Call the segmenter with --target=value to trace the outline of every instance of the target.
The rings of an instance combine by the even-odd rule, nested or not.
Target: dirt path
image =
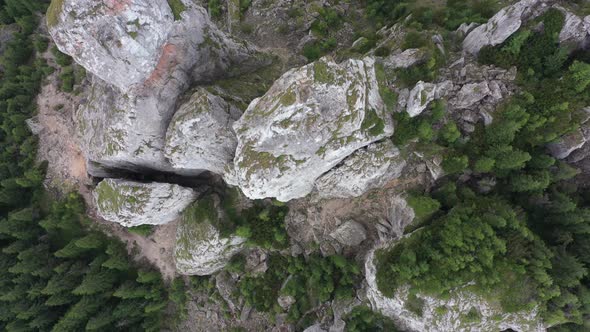
[[[61,92],[59,88],[58,70],[47,78],[37,98],[38,114],[31,122],[34,130],[39,136],[38,161],[48,160],[47,177],[45,183],[46,188],[59,196],[71,191],[78,191],[86,201],[88,208],[88,214],[96,223],[98,227],[107,233],[118,238],[126,243],[129,252],[138,261],[147,262],[160,270],[164,278],[168,280],[173,279],[176,273],[173,257],[176,229],[176,222],[156,227],[154,233],[148,237],[142,236],[128,232],[125,228],[117,224],[104,220],[97,215],[92,196],[93,180],[87,175],[86,158],[80,145],[75,118],[76,110],[82,101],[84,93],[77,95]],[[48,51],[42,55],[50,65],[59,68],[56,64],[52,53]]]

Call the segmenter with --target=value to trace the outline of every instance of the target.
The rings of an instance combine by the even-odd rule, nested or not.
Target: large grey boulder
[[[138,171],[149,169],[186,174],[192,170],[175,170],[166,159],[163,153],[166,129],[174,113],[178,97],[194,82],[207,81],[222,75],[241,73],[267,62],[268,58],[256,53],[255,48],[227,37],[211,22],[206,10],[187,0],[179,0],[185,9],[175,18],[167,0],[129,0],[123,1],[61,0],[53,2],[48,12],[49,31],[59,49],[70,56],[94,76],[92,88],[86,103],[82,105],[78,113],[83,142],[88,159],[108,167]]]
[[[192,189],[173,184],[161,183],[144,183],[119,179],[107,179],[100,182],[93,192],[98,214],[108,221],[115,222],[127,227],[131,227],[145,224],[156,225],[165,224],[176,219],[187,206],[196,199],[197,194]]]
[[[181,274],[186,275],[210,275],[220,270],[228,263],[232,256],[243,250],[246,239],[232,235],[228,237],[222,237],[218,229],[213,225],[218,219],[224,217],[217,204],[218,200],[214,199],[214,196],[207,196],[186,210],[177,228],[176,241],[174,252],[174,257],[177,271]]]
[[[317,180],[315,185],[320,198],[342,198],[357,197],[372,189],[381,187],[390,181],[400,176],[406,164],[406,160],[401,155],[399,149],[398,150],[389,139],[381,142],[375,143],[358,150],[344,160],[341,164],[319,178]]]
[[[520,28],[522,24],[531,18],[538,16],[549,8],[548,4],[549,0],[521,0],[515,4],[505,7],[490,19],[487,23],[477,27],[471,31],[463,41],[463,49],[472,54],[477,54],[485,46],[495,46],[501,44]]]
[[[166,136],[165,155],[169,160],[175,170],[185,172],[190,171],[196,173],[205,170],[218,174],[222,174],[227,166],[233,159],[237,144],[237,140],[232,127],[235,120],[239,119],[242,111],[232,104],[227,102],[222,98],[209,92],[203,88],[198,88],[191,96],[189,100],[182,104],[171,120]]]
[[[226,180],[232,184],[238,185],[247,196],[254,199],[273,197],[285,201],[305,196],[312,190],[316,179],[331,169],[355,151],[371,143],[393,134],[393,121],[381,97],[373,59],[349,60],[339,64],[328,58],[324,58],[303,67],[290,70],[277,80],[266,94],[251,103],[241,119],[234,124],[238,142],[233,172],[226,173]]]

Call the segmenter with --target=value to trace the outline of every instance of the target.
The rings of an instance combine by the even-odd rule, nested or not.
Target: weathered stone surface
[[[283,202],[307,195],[313,188],[315,180],[358,149],[393,134],[393,121],[386,109],[380,94],[373,59],[349,60],[339,64],[328,58],[323,58],[311,64],[289,71],[276,81],[265,95],[251,103],[241,119],[233,125],[239,141],[234,162],[234,172],[226,174],[227,181],[240,187],[245,194],[251,198],[275,197]]]
[[[174,255],[177,270],[180,274],[189,275],[210,275],[220,270],[228,263],[232,256],[241,251],[244,245],[245,239],[233,235],[227,238],[221,237],[219,232],[211,223],[208,219],[198,220],[185,216],[182,219],[177,229],[176,244]]]
[[[387,211],[385,220],[381,220],[377,225],[377,228],[379,236],[382,241],[387,241],[393,238],[398,238],[402,236],[406,227],[412,223],[415,217],[415,213],[404,198],[400,196],[393,196],[388,201]]]
[[[389,139],[381,142],[375,143],[358,150],[348,157],[339,165],[317,179],[315,186],[321,198],[338,198],[357,197],[372,189],[381,187],[390,181],[400,176],[406,164],[405,159],[401,156],[399,151]]]
[[[196,197],[196,193],[191,189],[172,184],[160,183],[146,183],[117,179],[106,179],[99,183],[93,193],[99,215],[105,219],[129,227],[146,224],[157,225],[165,224],[179,217],[181,213]]]
[[[222,98],[213,94],[202,88],[198,88],[192,95],[188,101],[182,104],[171,120],[166,136],[165,154],[174,168],[182,172],[191,172],[198,173],[205,170],[221,175],[226,167],[233,159],[237,144],[237,140],[232,127],[233,122],[240,117],[241,111],[235,106],[227,102]]]
[[[439,99],[445,96],[453,86],[452,81],[446,81],[438,84],[430,83],[426,83],[420,80],[410,92],[407,102],[406,111],[412,118],[422,113],[428,106],[430,102],[436,99]]]
[[[393,54],[387,57],[383,61],[383,65],[388,69],[408,68],[418,63],[423,61],[426,57],[426,52],[421,49],[407,49],[402,52],[397,54]]]
[[[156,93],[148,90],[139,95],[131,95],[122,93],[114,87],[94,77],[92,87],[86,104],[81,105],[77,112],[78,127],[82,138],[82,148],[89,160],[107,167],[125,169],[136,171],[151,169],[162,171],[172,171],[172,167],[163,155],[164,144],[164,137],[168,123],[173,112],[173,107],[179,90],[175,87],[168,85]]]
[[[239,43],[227,37],[210,22],[207,12],[191,1],[181,0],[185,8],[176,19],[167,0],[128,0],[122,1],[64,0],[54,2],[49,10],[48,19],[49,30],[59,49],[72,57],[95,77],[87,103],[81,106],[78,117],[87,158],[106,167],[129,169],[135,171],[150,169],[186,174],[191,171],[175,170],[165,158],[163,152],[166,129],[173,114],[177,98],[195,81],[205,81],[228,73],[233,74],[249,70],[269,59],[257,55],[254,48],[245,43]]]
[[[457,100],[455,104],[456,108],[461,109],[465,109],[477,103],[486,97],[493,94],[487,81],[483,81],[483,82],[467,84],[463,85],[459,91],[457,95]],[[502,97],[500,93],[500,98]]]
[[[521,332],[547,331],[537,310],[524,311],[513,313],[504,313],[500,305],[488,302],[482,297],[461,289],[452,291],[448,298],[441,299],[421,294],[416,295],[425,302],[420,317],[405,306],[410,292],[408,287],[400,287],[393,298],[386,297],[377,287],[376,275],[377,269],[374,263],[375,251],[371,250],[367,256],[365,264],[365,271],[367,286],[367,296],[373,309],[395,320],[403,330],[420,332],[449,331],[502,331],[510,329]],[[473,322],[468,322],[460,318],[473,309],[479,312],[481,320]],[[446,307],[444,312],[436,311],[440,307]]]
[[[90,72],[125,92],[141,86],[148,87],[155,87],[169,80],[177,80],[186,81],[190,77],[196,80],[205,80],[225,70],[236,61],[243,61],[250,52],[247,45],[237,43],[226,37],[211,23],[205,9],[195,5],[192,1],[180,0],[185,8],[177,19],[173,16],[172,10],[167,0],[109,0],[105,1],[85,0],[54,1],[48,15],[49,31],[60,50],[70,55]]]
[[[476,54],[485,46],[489,45],[493,46],[501,44],[520,28],[523,22],[526,22],[529,18],[538,16],[543,12],[548,9],[547,0],[522,0],[512,5],[503,8],[486,23],[472,30],[463,41],[463,49],[469,53]]]
[[[567,158],[570,154],[576,150],[580,149],[586,143],[587,139],[584,135],[581,129],[579,129],[571,133],[563,136],[556,141],[551,143],[547,145],[547,147],[552,156],[558,159],[563,159]]]
[[[564,25],[561,31],[559,36],[559,40],[561,44],[573,46],[573,48],[583,48],[587,47],[590,37],[590,15],[582,18],[562,8],[561,8],[565,15],[565,20]]]
[[[346,222],[341,225],[333,232],[329,235],[341,244],[345,246],[357,246],[365,240],[367,236],[365,228],[360,224],[356,222],[351,220]]]

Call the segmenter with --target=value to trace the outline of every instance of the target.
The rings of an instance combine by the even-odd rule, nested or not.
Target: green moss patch
[[[49,6],[46,14],[47,18],[47,23],[48,27],[52,27],[57,25],[58,22],[59,24],[59,17],[63,9],[63,6],[64,0],[52,0]]]
[[[329,84],[334,82],[335,78],[328,65],[326,62],[320,60],[320,61],[315,62],[313,66],[314,76],[314,80],[319,83],[324,83]]]
[[[181,0],[168,0],[168,3],[172,11],[175,20],[181,20],[181,13],[185,11],[187,7],[183,4]]]
[[[361,129],[368,132],[371,136],[378,136],[384,133],[385,124],[383,120],[378,115],[374,109],[371,109],[366,112],[365,117],[361,125]]]

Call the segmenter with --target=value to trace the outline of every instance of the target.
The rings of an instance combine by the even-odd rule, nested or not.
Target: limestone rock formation
[[[243,249],[246,239],[232,235],[228,237],[222,237],[219,231],[213,224],[219,218],[224,218],[220,210],[219,212],[216,196],[207,196],[185,211],[182,219],[177,228],[176,241],[176,245],[174,251],[174,257],[177,271],[182,274],[187,275],[210,275],[222,269],[229,261],[231,257]]]
[[[225,175],[228,182],[239,186],[245,194],[251,198],[275,197],[283,202],[307,195],[313,188],[315,180],[357,150],[371,143],[393,134],[393,122],[381,97],[373,59],[349,60],[339,64],[326,57],[308,65],[291,70],[278,79],[264,96],[252,102],[241,119],[234,124],[238,142],[233,172]]]
[[[522,0],[512,5],[504,8],[491,18],[487,23],[477,27],[471,31],[463,41],[463,49],[472,54],[477,54],[485,46],[493,46],[501,44],[520,28],[522,24],[532,17],[536,17],[549,8],[545,0]]]
[[[84,152],[89,160],[109,168],[139,171],[150,169],[161,171],[171,171],[172,168],[162,152],[164,147],[164,137],[168,122],[173,112],[173,108],[178,90],[169,85],[158,92],[150,91],[137,95],[123,94],[114,87],[95,77],[86,104],[81,105],[77,111],[77,120]]]
[[[418,63],[423,61],[426,57],[426,52],[421,49],[407,49],[402,52],[397,54],[393,54],[387,57],[383,61],[383,65],[388,69],[408,68]]]
[[[235,42],[224,35],[211,22],[205,9],[195,5],[193,1],[181,0],[181,13],[173,13],[168,0],[109,0],[105,1],[85,0],[62,0],[53,2],[48,13],[48,23],[49,31],[60,50],[70,55],[90,72],[124,92],[140,87],[149,88],[164,84],[171,80],[186,81],[190,78],[200,81],[209,79],[232,66],[246,60],[251,53],[246,44]]]
[[[341,245],[354,247],[359,245],[365,240],[367,236],[365,228],[360,224],[351,220],[344,223],[338,227],[335,231],[329,235],[341,244]]]
[[[107,179],[100,182],[93,193],[99,215],[105,219],[129,227],[147,224],[154,225],[165,224],[178,218],[183,210],[196,198],[196,193],[191,189],[172,184],[162,183],[146,183],[117,179]]]
[[[436,84],[432,83],[426,83],[420,80],[410,92],[407,102],[406,111],[412,118],[422,113],[428,106],[430,102],[436,99],[439,99],[445,96],[453,86],[452,82],[448,81]]]
[[[381,187],[390,181],[400,176],[406,163],[405,159],[400,155],[400,151],[393,144],[389,139],[381,142],[375,143],[357,151],[347,158],[339,165],[317,179],[316,186],[318,193],[321,198],[337,198],[356,197],[361,195],[369,190]]]
[[[176,171],[182,174],[191,171],[175,170],[163,156],[165,134],[178,97],[194,82],[206,81],[219,76],[246,71],[269,60],[257,54],[254,48],[245,43],[239,43],[227,37],[211,22],[205,9],[195,5],[192,1],[180,0],[182,12],[174,14],[167,0],[111,0],[105,1],[83,0],[61,0],[53,2],[48,12],[48,23],[49,31],[60,50],[69,55],[95,77],[93,81],[93,88],[85,105],[80,108],[78,117],[88,159],[107,167],[133,170],[154,169],[160,171]]]
[[[560,33],[559,38],[560,43],[567,45],[573,46],[573,48],[586,48],[590,40],[590,15],[582,18],[564,9],[561,10],[565,13],[565,20],[564,25]]]
[[[232,256],[242,250],[245,239],[239,237],[233,236],[226,238],[221,237],[218,230],[210,223],[206,221],[200,222],[188,222],[184,219],[177,228],[176,245],[174,253],[177,271],[182,274],[187,275],[210,275],[222,269],[228,263]]]
[[[367,286],[366,296],[374,309],[395,320],[403,330],[424,332],[445,331],[502,331],[510,329],[521,332],[540,332],[546,329],[537,310],[523,312],[509,313],[504,313],[500,305],[488,302],[482,297],[467,291],[459,290],[452,291],[448,298],[441,299],[421,294],[416,295],[424,302],[421,317],[409,310],[406,304],[410,290],[406,287],[400,287],[393,298],[387,297],[378,290],[376,278],[377,269],[374,262],[375,256],[375,250],[371,250],[367,256],[365,264],[365,271]],[[480,320],[471,323],[459,318],[473,310],[479,312]],[[435,310],[443,306],[445,311]]]
[[[237,144],[237,140],[232,127],[233,122],[240,117],[241,111],[232,104],[202,88],[198,88],[192,95],[188,101],[182,104],[171,120],[166,136],[165,155],[170,161],[174,169],[184,172],[191,172],[198,173],[205,170],[221,175],[226,167],[233,159]]]

